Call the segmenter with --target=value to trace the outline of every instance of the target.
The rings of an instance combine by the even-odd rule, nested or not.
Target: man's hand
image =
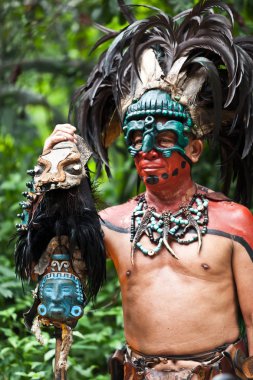
[[[43,153],[48,150],[52,149],[57,143],[64,141],[71,141],[75,143],[77,143],[76,135],[75,134],[76,128],[70,124],[57,124],[54,129],[52,133],[45,141],[43,149]]]

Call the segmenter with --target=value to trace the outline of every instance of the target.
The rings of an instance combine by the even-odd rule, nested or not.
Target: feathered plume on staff
[[[51,150],[44,152],[39,158],[34,170],[28,172],[33,176],[33,181],[26,184],[30,191],[22,193],[28,200],[20,203],[24,212],[20,215],[22,223],[17,225],[17,242],[15,252],[16,272],[24,280],[37,279],[38,284],[34,292],[34,303],[30,310],[24,314],[25,324],[34,334],[38,341],[43,344],[43,338],[41,334],[41,326],[54,326],[56,341],[55,368],[55,380],[65,380],[67,372],[67,358],[72,342],[72,331],[83,314],[83,309],[90,300],[94,300],[105,278],[105,263],[106,257],[100,221],[95,206],[93,193],[86,165],[91,153],[83,139],[77,136],[77,145],[71,142],[62,142],[55,145]]]
[[[68,236],[71,260],[77,246],[80,251],[81,258],[85,263],[86,278],[84,286],[87,301],[94,300],[105,278],[105,263],[106,257],[101,227],[94,200],[95,195],[90,180],[86,164],[91,154],[83,140],[78,136],[77,148],[73,143],[61,143],[54,146],[53,151],[62,150],[70,151],[66,157],[58,162],[57,156],[49,158],[50,152],[43,153],[34,169],[28,172],[33,176],[34,180],[27,184],[30,189],[22,194],[27,198],[27,202],[20,202],[23,209],[23,216],[27,215],[24,223],[17,225],[18,231],[18,239],[15,253],[16,271],[22,280],[31,280],[33,273],[34,265],[38,263],[52,238],[56,236]],[[49,169],[52,165],[52,161],[61,171],[61,180]],[[70,161],[71,149],[75,149],[77,155],[74,160]]]
[[[105,35],[95,44],[94,49],[107,40],[113,39],[111,46],[103,53],[85,85],[75,94],[72,104],[72,111],[78,98],[78,126],[94,154],[99,165],[104,164],[109,169],[107,150],[111,143],[119,134],[119,121],[123,121],[127,107],[149,89],[153,88],[162,89],[169,92],[175,100],[187,107],[195,124],[194,134],[196,138],[208,138],[219,146],[221,159],[221,172],[223,180],[223,190],[227,195],[232,181],[236,181],[235,200],[248,205],[252,194],[252,162],[253,124],[252,100],[253,78],[253,37],[232,38],[233,15],[229,7],[219,0],[200,1],[194,8],[183,12],[172,18],[160,10],[152,7],[156,14],[144,20],[135,20],[130,6],[121,1],[117,1],[123,14],[130,25],[119,32],[102,28]],[[227,16],[214,12],[214,10],[225,12]]]

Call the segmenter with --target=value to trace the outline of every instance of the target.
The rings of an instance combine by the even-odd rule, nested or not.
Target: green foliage
[[[15,229],[14,225],[19,221],[14,217],[19,210],[20,193],[25,189],[26,170],[33,167],[45,139],[56,123],[66,121],[70,99],[74,89],[82,84],[93,66],[95,60],[101,49],[89,56],[89,51],[101,33],[92,27],[93,20],[113,28],[124,27],[124,21],[119,14],[116,0],[10,0],[0,2],[0,72],[0,246],[1,250],[0,261],[0,359],[1,363],[0,380],[47,379],[52,378],[52,365],[54,357],[54,340],[51,331],[44,332],[46,345],[42,348],[26,329],[23,324],[22,314],[31,306],[32,301],[31,286],[26,285],[24,294],[22,287],[13,270],[13,243],[9,243]],[[119,288],[115,273],[109,261],[107,282],[99,296],[96,304],[89,306],[74,333],[74,341],[69,360],[69,378],[104,380],[108,379],[106,361],[111,352],[123,342],[123,324]],[[132,159],[128,159],[123,140],[118,140],[111,152],[113,181],[107,182],[105,174],[101,180],[100,192],[105,202],[110,205],[122,202],[135,194],[136,180]],[[235,16],[237,29],[242,33],[250,34],[253,29],[251,1],[230,1],[236,11]],[[198,182],[217,189],[219,181],[214,165],[203,160],[194,174]],[[162,8],[169,13],[180,12],[194,3],[190,0],[149,0],[148,4]],[[154,12],[144,7],[134,7],[138,18]],[[207,151],[211,163],[216,159]],[[141,1],[133,0],[131,4],[137,4]]]

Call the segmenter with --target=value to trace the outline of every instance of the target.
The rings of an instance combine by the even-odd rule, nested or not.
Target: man
[[[252,77],[251,40],[233,42],[230,20],[209,10],[215,5],[232,15],[227,6],[218,2],[201,2],[192,11],[176,17],[172,20],[162,13],[141,21],[135,21],[131,12],[122,7],[132,25],[119,34],[92,74],[81,95],[79,128],[97,158],[107,163],[106,150],[109,131],[115,134],[115,108],[121,118],[126,141],[130,153],[134,158],[136,169],[146,188],[145,193],[123,204],[104,210],[100,213],[107,255],[115,264],[121,287],[125,334],[127,346],[124,356],[124,379],[163,379],[210,378],[221,372],[233,373],[244,379],[253,377],[253,305],[252,301],[253,283],[253,218],[250,211],[221,194],[196,184],[191,177],[191,166],[199,161],[203,147],[203,138],[212,136],[220,143],[224,161],[225,180],[228,188],[235,163],[242,168],[248,166],[252,148],[250,134]],[[76,142],[76,128],[68,123],[57,126],[45,143],[44,152],[52,149],[56,143],[67,140]],[[234,169],[238,179],[237,191],[242,202],[249,198],[249,192],[241,187],[251,181],[248,174],[239,173]],[[241,312],[245,324],[248,348],[240,338],[239,318]],[[177,19],[186,16],[180,26],[176,26]],[[248,117],[242,118],[242,112],[247,113]],[[244,161],[238,156],[243,155]]]
[[[132,356],[136,352],[159,357],[193,355],[215,350],[219,347],[224,347],[238,340],[240,334],[238,322],[239,302],[246,328],[249,346],[249,355],[253,355],[253,327],[252,316],[253,312],[251,291],[253,287],[253,248],[252,233],[253,219],[249,210],[201,186],[196,185],[192,180],[189,161],[196,164],[201,154],[203,146],[202,140],[190,138],[189,144],[185,148],[185,156],[173,151],[171,157],[166,158],[154,148],[144,152],[141,148],[135,159],[136,170],[146,184],[145,199],[149,208],[154,207],[157,213],[168,211],[176,213],[183,205],[187,206],[195,193],[203,194],[208,201],[208,233],[204,236],[201,249],[198,253],[198,241],[188,245],[182,245],[172,240],[170,244],[178,259],[176,259],[164,245],[159,253],[147,257],[139,251],[134,252],[134,266],[131,262],[131,250],[130,233],[131,217],[138,203],[137,197],[122,205],[108,208],[100,213],[103,223],[104,239],[108,255],[113,261],[117,270],[121,286],[126,341],[133,351]],[[49,149],[55,143],[67,139],[75,141],[75,127],[67,124],[57,126],[51,136],[47,140],[45,148]],[[177,142],[176,134],[168,130],[157,135],[157,146],[164,149],[174,147]],[[142,134],[138,132],[132,136],[132,145],[142,147]],[[147,249],[153,249],[153,245],[146,235],[141,240]],[[153,176],[159,177],[159,182],[150,184],[148,179]],[[172,368],[169,364],[160,363],[155,368]],[[188,364],[178,362],[177,369]],[[171,174],[178,169],[178,175]],[[191,232],[185,236],[192,237]]]

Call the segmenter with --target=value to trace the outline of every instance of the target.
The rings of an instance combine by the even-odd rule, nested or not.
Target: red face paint
[[[171,191],[171,190],[176,189],[183,186],[188,182],[191,177],[191,168],[189,162],[182,156],[177,152],[172,153],[171,157],[167,158],[160,153],[153,149],[148,152],[144,152],[140,151],[135,157],[135,163],[138,174],[142,179],[146,187],[152,190],[156,191],[160,189],[163,190],[167,189]]]

